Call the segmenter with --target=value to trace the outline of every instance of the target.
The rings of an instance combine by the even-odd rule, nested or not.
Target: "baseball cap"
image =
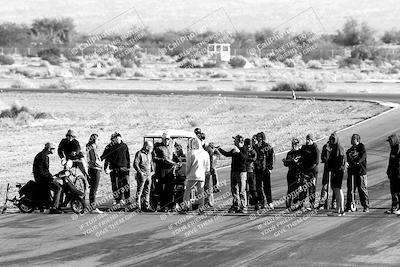
[[[49,142],[48,141],[45,145],[45,149],[55,149],[55,147],[53,143]]]
[[[194,131],[195,134],[197,135],[202,133],[201,129],[199,128],[195,128]]]
[[[310,140],[314,140],[314,138],[313,134],[309,133],[308,135],[307,133],[306,139]]]
[[[238,141],[243,141],[243,137],[240,135],[236,135],[235,137],[231,137],[234,139]]]
[[[69,136],[76,137],[76,135],[74,131],[70,129],[69,129],[66,134],[67,138]]]
[[[111,135],[111,139],[113,139],[117,137],[121,137],[121,134],[117,132],[115,132]]]

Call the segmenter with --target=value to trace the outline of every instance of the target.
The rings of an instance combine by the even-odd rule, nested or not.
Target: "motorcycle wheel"
[[[357,208],[355,204],[356,203],[351,203],[350,208],[351,211],[354,212],[358,209]]]
[[[77,176],[74,181],[74,184],[76,188],[82,192],[86,193],[86,186],[87,188],[85,180],[82,176]]]
[[[23,213],[32,213],[34,211],[34,207],[33,202],[32,200],[26,197],[22,197],[24,198],[21,198],[17,206],[18,206],[19,210]]]
[[[83,199],[79,198],[72,198],[70,202],[70,206],[73,212],[77,214],[83,214],[85,209],[85,201]]]

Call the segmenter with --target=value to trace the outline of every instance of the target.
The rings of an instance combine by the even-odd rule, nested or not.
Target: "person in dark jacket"
[[[304,198],[308,196],[311,208],[315,208],[315,202],[316,186],[318,175],[318,169],[320,153],[318,147],[316,143],[314,143],[314,138],[312,134],[308,134],[306,137],[306,143],[301,148],[302,159],[302,163],[301,168],[302,168],[302,172],[305,178],[305,182],[308,183],[307,188],[302,195],[300,201],[304,200]]]
[[[175,173],[175,168],[181,166],[180,158],[176,155],[174,146],[173,145],[171,137],[168,133],[163,133],[162,139],[162,143],[156,143],[154,146],[153,156],[153,160],[155,164],[155,172],[156,180],[154,184],[155,188],[154,187],[155,194],[157,194],[160,199],[153,198],[154,204],[153,202],[154,209],[157,209],[158,203],[160,201],[160,209],[162,212],[166,212],[174,210],[176,205],[174,198]]]
[[[394,213],[398,215],[400,214],[400,156],[400,138],[399,134],[393,134],[388,137],[387,141],[389,142],[390,146],[390,151],[388,167],[386,173],[389,179],[390,183],[390,190],[392,198],[392,206],[390,210],[385,213]]]
[[[327,160],[328,168],[332,175],[331,180],[331,186],[334,191],[335,196],[337,200],[337,212],[339,216],[344,216],[344,197],[342,189],[342,183],[344,175],[346,159],[345,152],[343,146],[339,143],[339,138],[335,132],[330,135],[329,142],[332,149]]]
[[[125,204],[131,205],[130,192],[129,178],[130,166],[130,155],[128,146],[122,141],[121,134],[115,132],[111,137],[111,143],[107,145],[100,159],[105,161],[104,164],[104,169],[107,174],[107,168],[111,169],[110,175],[113,193],[115,199],[115,203],[120,205]],[[124,196],[125,201],[121,200]]]
[[[233,137],[235,146],[231,151],[226,151],[219,147],[219,152],[226,157],[232,157],[231,166],[231,190],[233,199],[233,203],[229,210],[230,213],[236,212],[237,213],[247,213],[246,185],[247,175],[247,162],[248,154],[247,149],[244,145],[244,138],[240,135],[236,135],[238,136]]]
[[[257,194],[255,177],[254,172],[254,164],[257,158],[257,154],[255,150],[254,149],[254,145],[252,140],[248,138],[247,137],[244,141],[244,145],[247,149],[248,153],[248,157],[246,166],[247,170],[247,184],[246,188],[247,194],[247,198],[250,205],[256,205],[257,203]]]
[[[364,207],[363,212],[369,212],[369,201],[367,185],[367,155],[366,150],[364,145],[361,141],[360,135],[354,133],[351,138],[351,142],[352,146],[346,151],[346,155],[348,167],[347,191],[347,195],[346,210],[351,212],[352,191],[358,189],[361,205]],[[354,183],[354,189],[353,186],[353,181]]]
[[[264,132],[257,133],[257,145],[255,146],[255,150],[257,154],[257,159],[255,163],[256,186],[258,199],[257,201],[256,210],[260,208],[264,209],[267,204],[269,209],[273,209],[272,201],[271,182],[271,174],[275,160],[274,149],[266,142],[266,138]]]
[[[49,155],[54,153],[55,148],[52,143],[46,143],[44,149],[35,156],[33,164],[33,173],[35,181],[39,188],[43,190],[43,198],[49,199],[50,194],[50,190],[54,190],[54,197],[52,205],[50,212],[52,214],[58,214],[63,212],[58,209],[59,205],[61,193],[62,188],[60,184],[54,180],[53,176],[49,170]]]
[[[73,160],[73,167],[78,167],[86,179],[89,178],[87,162],[84,158],[84,154],[82,153],[80,145],[78,140],[76,140],[76,133],[71,129],[67,131],[66,138],[62,139],[58,147],[58,154],[60,158],[63,165],[69,160]]]
[[[328,169],[327,158],[328,160],[331,151],[331,147],[328,139],[328,142],[323,146],[321,154],[321,163],[323,163],[324,164],[322,180],[321,197],[320,196],[319,208],[321,209],[328,208],[328,203],[327,203],[329,196],[328,187],[330,179],[330,172]],[[335,196],[332,192],[331,208],[334,209],[336,208],[336,203]]]
[[[153,212],[153,210],[150,206],[150,192],[152,181],[152,176],[154,169],[152,155],[153,147],[153,143],[149,141],[146,141],[143,146],[143,148],[136,153],[133,166],[137,173],[136,176],[137,183],[136,202],[136,210],[140,212],[142,209],[142,200],[144,197],[144,206],[143,211],[149,212]]]
[[[292,149],[287,154],[286,158],[282,160],[285,167],[288,167],[287,180],[288,189],[287,192],[286,209],[292,209],[292,205],[297,203],[298,197],[297,193],[293,193],[299,188],[299,182],[301,173],[300,166],[302,153],[300,149],[300,143],[297,138],[293,138],[291,142]]]

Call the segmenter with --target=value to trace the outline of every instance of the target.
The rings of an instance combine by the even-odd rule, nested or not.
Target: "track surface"
[[[78,218],[72,218],[71,214],[57,215],[31,214],[27,215],[15,214],[1,215],[0,220],[0,265],[67,265],[84,266],[101,265],[124,266],[275,266],[283,265],[296,266],[382,266],[386,265],[397,266],[400,261],[400,235],[399,220],[396,216],[382,214],[390,205],[389,185],[385,173],[389,148],[385,138],[391,133],[400,130],[398,122],[400,115],[400,108],[394,110],[338,133],[342,143],[348,147],[352,133],[360,133],[367,148],[369,172],[369,186],[371,202],[371,213],[367,214],[360,212],[352,213],[342,217],[328,217],[326,211],[302,213],[292,217],[286,214],[280,218],[279,209],[257,217],[251,214],[230,216],[225,213],[226,208],[210,213],[207,217],[160,214],[113,213],[100,220],[98,215],[84,215]],[[281,160],[284,155],[278,155],[276,167],[273,171],[272,177],[273,197],[278,199],[286,194],[286,171]],[[396,102],[400,103],[400,95],[376,95],[302,94],[302,97],[375,100]],[[100,236],[98,229],[92,233],[84,235],[84,231],[113,215],[118,216],[115,220],[98,228],[110,230]],[[221,202],[230,201],[228,185],[216,197],[224,198]],[[220,180],[226,180],[229,176],[229,168],[220,170]],[[273,95],[264,93],[257,97],[287,97],[288,94]],[[320,190],[321,178],[316,189]],[[120,218],[122,223],[115,224]],[[318,143],[320,147],[325,140]],[[127,219],[123,223],[121,218]]]

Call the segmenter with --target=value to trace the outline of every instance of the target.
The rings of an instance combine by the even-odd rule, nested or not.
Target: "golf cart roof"
[[[151,133],[144,136],[144,138],[162,138],[163,133],[166,132],[170,135],[172,139],[177,138],[196,138],[196,136],[193,132],[182,130],[169,129],[167,130],[162,130]]]

